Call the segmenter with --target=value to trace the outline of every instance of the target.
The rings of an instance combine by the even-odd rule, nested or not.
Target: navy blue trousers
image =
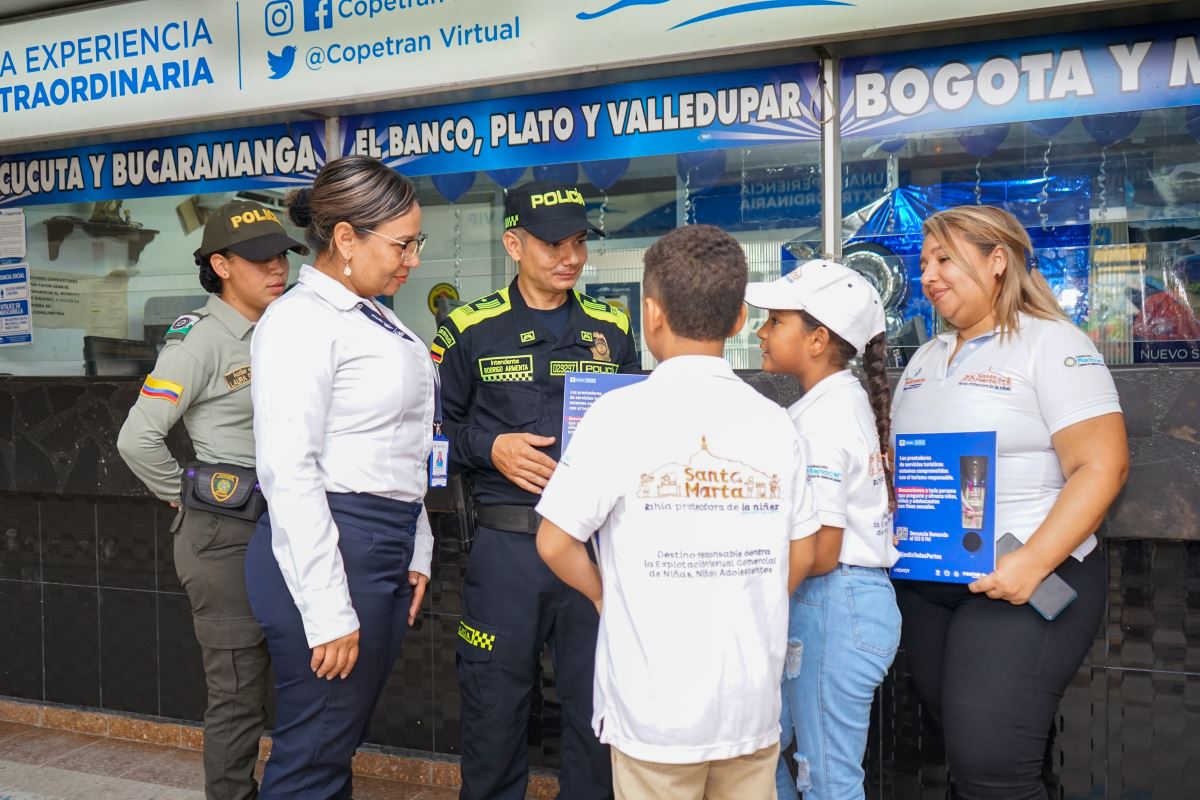
[[[599,617],[592,602],[557,578],[537,554],[535,536],[480,527],[476,530],[463,589],[463,618],[458,631],[456,659],[461,691],[462,739],[461,800],[524,800],[528,782],[527,729],[541,652],[548,643],[554,664],[555,685],[562,704],[562,760],[559,778],[559,797],[565,800],[606,800],[613,796],[609,748],[598,741],[591,727],[594,666]]]
[[[365,740],[377,701],[402,647],[412,592],[407,577],[413,551],[416,522],[421,506],[366,494],[327,494],[339,535],[339,548],[346,573],[351,600],[361,625],[357,665],[345,680],[318,678],[310,667],[312,657],[300,615],[272,553],[269,515],[262,516],[246,553],[246,577],[250,605],[265,634],[276,676],[276,722],[272,732],[273,746],[260,789],[259,800],[341,800],[352,797],[351,760],[358,746]]]

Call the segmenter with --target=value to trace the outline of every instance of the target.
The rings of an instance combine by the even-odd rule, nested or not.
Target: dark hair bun
[[[308,188],[292,190],[285,198],[285,203],[288,207],[288,216],[295,225],[302,228],[306,228],[312,223],[312,209],[311,204],[312,190]]]

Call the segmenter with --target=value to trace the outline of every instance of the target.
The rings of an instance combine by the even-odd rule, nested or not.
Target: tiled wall
[[[115,453],[115,435],[136,392],[136,384],[113,380],[0,379],[0,695],[197,721],[204,705],[204,681],[187,602],[175,576],[168,528],[172,511],[146,496]],[[1200,593],[1200,369],[1115,369],[1129,428],[1133,462],[1130,484],[1105,523],[1110,581],[1107,623],[1062,704],[1052,758],[1064,798],[1193,798],[1200,794]],[[436,513],[435,573],[419,629],[411,632],[375,718],[371,741],[415,750],[458,753],[461,729],[453,652],[465,558],[459,549],[455,518]],[[922,717],[901,655],[877,705],[868,758],[872,798],[942,798],[946,777],[938,742]],[[544,689],[530,728],[530,761],[536,765],[557,765],[560,723],[550,664],[545,664]],[[795,383],[755,374],[747,379],[764,393],[786,404],[797,397]]]

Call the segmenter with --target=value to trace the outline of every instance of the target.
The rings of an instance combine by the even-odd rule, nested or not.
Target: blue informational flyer
[[[564,397],[561,448],[564,453],[576,428],[586,412],[600,396],[610,391],[644,380],[648,375],[625,373],[593,373],[569,372],[564,375]]]
[[[895,452],[895,482],[897,501],[894,528],[901,556],[891,570],[892,578],[959,583],[969,583],[993,571],[995,560],[996,433],[992,431],[952,433],[897,435]]]

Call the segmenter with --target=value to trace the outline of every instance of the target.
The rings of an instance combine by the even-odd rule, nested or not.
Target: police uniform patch
[[[239,477],[230,473],[216,472],[211,476],[210,487],[213,497],[219,502],[224,502],[230,498],[236,490],[239,482]]]
[[[479,369],[481,380],[485,382],[520,381],[532,381],[534,366],[532,355],[513,355],[484,358],[479,359]]]
[[[532,330],[530,331],[522,332],[519,337],[521,343],[525,343],[532,342],[536,339],[536,333]]]
[[[441,364],[446,350],[435,341],[431,346],[430,351],[430,355],[433,362],[437,364]]]
[[[611,351],[605,335],[600,332],[593,332],[591,340],[593,344],[591,351],[593,357],[596,361],[607,362],[611,362]]]
[[[184,338],[194,325],[200,320],[200,316],[195,314],[184,314],[177,318],[167,330],[165,336],[166,339],[180,339]]]
[[[229,390],[234,391],[250,384],[251,378],[251,368],[248,364],[228,372],[223,376],[224,380]]]
[[[493,650],[496,637],[496,634],[489,634],[479,630],[468,624],[464,621],[460,621],[458,632],[458,636],[472,646],[489,651]]]
[[[174,405],[178,405],[185,387],[173,382],[151,376],[147,377],[139,393],[143,397],[166,400]]]

